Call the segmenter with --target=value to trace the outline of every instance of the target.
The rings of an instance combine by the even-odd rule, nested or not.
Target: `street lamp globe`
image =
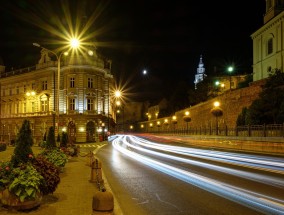
[[[183,115],[183,120],[186,122],[190,122],[191,121],[190,112],[188,111],[186,111],[184,117]]]
[[[70,42],[70,46],[73,48],[78,48],[80,45],[80,41],[76,38],[71,38]]]
[[[213,107],[210,112],[211,112],[212,115],[215,116],[216,120],[216,135],[220,134],[219,133],[218,128],[218,117],[221,117],[223,115],[223,111],[220,107],[220,103],[219,101],[215,101],[213,104]]]
[[[116,98],[120,98],[121,96],[121,92],[118,90],[116,90],[114,94]]]
[[[233,72],[234,68],[231,66],[228,67],[228,72],[231,73]]]

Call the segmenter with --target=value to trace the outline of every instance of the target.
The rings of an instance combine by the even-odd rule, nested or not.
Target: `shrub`
[[[13,170],[13,166],[11,162],[10,161],[8,162],[1,162],[0,165],[0,191],[2,191],[8,187],[11,182],[15,177],[15,176],[12,170]]]
[[[68,140],[68,136],[66,132],[62,132],[62,136],[60,144],[60,147],[67,147]]]
[[[40,185],[45,182],[43,178],[40,174],[31,164],[27,164],[29,165],[23,165],[19,167],[13,169],[14,180],[10,183],[8,188],[10,192],[14,193],[15,195],[19,197],[20,201],[22,202],[27,199],[28,200],[33,200],[35,199],[37,194],[40,193]]]
[[[45,195],[53,193],[56,189],[59,183],[60,183],[60,179],[59,175],[60,173],[57,167],[46,159],[44,156],[40,155],[33,160],[33,165],[35,169],[39,172],[44,179],[44,183],[40,185],[40,189],[43,195]]]
[[[8,146],[4,143],[0,143],[0,151],[5,151],[7,147]]]
[[[60,167],[64,167],[67,162],[68,162],[68,158],[66,154],[58,149],[56,148],[52,150],[45,150],[42,154],[47,160],[55,165],[55,166]]]
[[[30,156],[33,156],[33,152],[31,148],[33,144],[32,134],[31,131],[30,124],[28,120],[24,120],[24,121],[21,128],[19,133],[16,139],[14,153],[13,153],[11,161],[15,167],[20,164],[23,163],[27,163],[29,160]]]
[[[50,127],[49,129],[48,136],[46,142],[46,148],[49,149],[56,148],[55,135],[54,131],[54,127]]]

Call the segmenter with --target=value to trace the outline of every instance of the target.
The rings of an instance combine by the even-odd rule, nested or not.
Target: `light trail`
[[[216,165],[206,163],[202,162],[171,155],[166,154],[150,150],[143,148],[141,148],[135,145],[132,145],[126,141],[123,143],[127,145],[127,146],[137,150],[145,152],[149,154],[166,158],[193,165],[200,166],[204,168],[211,169],[221,172],[229,174],[248,179],[271,185],[282,187],[284,188],[284,181],[279,179],[276,179],[272,177],[261,175],[262,174],[251,173],[244,171],[238,170],[234,170],[230,168],[223,167]],[[135,137],[130,137],[131,140],[135,139]],[[168,151],[172,152],[173,151],[167,150]]]
[[[133,143],[149,148],[185,155],[221,162],[224,162],[232,164],[261,170],[266,171],[275,172],[284,175],[284,158],[273,158],[266,156],[261,156],[247,155],[236,153],[223,152],[215,151],[203,150],[190,148],[160,144],[154,143],[138,137],[132,136],[127,136]]]
[[[263,213],[274,214],[284,214],[284,200],[274,198],[262,194],[246,190],[224,183],[199,175],[190,172],[161,162],[135,152],[138,151],[173,160],[191,164],[223,172],[261,182],[262,183],[272,184],[283,187],[283,181],[269,177],[264,177],[263,175],[222,167],[216,165],[203,163],[199,161],[194,161],[187,158],[183,158],[178,156],[170,155],[160,152],[163,151],[184,155],[188,155],[191,153],[196,153],[200,156],[208,156],[208,153],[204,153],[200,150],[191,149],[183,147],[178,147],[154,143],[143,139],[132,136],[119,135],[114,139],[112,141],[113,147],[120,152],[155,169],[198,187],[212,193]],[[248,164],[251,159],[247,156],[237,156],[237,154],[231,153],[226,153],[222,156],[222,152],[218,152],[213,156],[230,159],[229,154],[233,156],[234,162],[243,162],[244,158]],[[259,166],[264,165],[267,169],[267,166],[271,167],[276,162],[271,159],[273,158],[266,158],[269,164],[257,161],[252,163],[258,163]],[[148,148],[154,149],[160,151],[155,151],[147,149]]]

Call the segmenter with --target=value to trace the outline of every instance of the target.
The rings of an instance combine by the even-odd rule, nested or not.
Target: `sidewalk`
[[[43,197],[41,205],[36,209],[28,212],[29,215],[91,215],[93,212],[92,206],[93,196],[97,189],[96,184],[91,182],[90,183],[91,173],[91,167],[87,165],[87,160],[86,153],[82,153],[77,157],[71,157],[64,169],[63,173],[60,174],[60,178],[61,180],[56,191],[52,194]],[[6,151],[0,153],[0,161],[9,160],[9,156],[11,156],[13,152],[14,147],[8,147]],[[27,214],[27,212],[22,212],[6,209],[0,206],[0,214]],[[114,197],[114,215],[122,214]],[[111,191],[105,178],[103,177],[104,181],[104,185],[107,191],[111,192]],[[32,147],[35,155],[39,149],[38,147]]]

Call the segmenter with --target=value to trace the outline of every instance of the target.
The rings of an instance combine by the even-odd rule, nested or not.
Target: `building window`
[[[32,83],[32,90],[35,90],[35,83]]]
[[[92,78],[88,78],[88,88],[93,88],[93,79]]]
[[[87,99],[87,110],[90,111],[94,109],[93,100],[94,99]]]
[[[16,94],[19,94],[19,86],[17,86],[16,89]]]
[[[73,77],[71,78],[70,79],[70,88],[74,88],[75,86],[75,78]]]
[[[42,90],[47,90],[47,81],[45,80],[46,81],[42,81]]]
[[[75,99],[73,98],[71,99],[69,99],[69,110],[74,111],[75,109]]]
[[[24,92],[25,94],[26,92],[26,85],[23,86]]]
[[[23,103],[23,113],[26,113],[26,103]]]
[[[16,108],[15,111],[17,115],[19,112],[19,103],[16,104]]]
[[[9,104],[9,114],[13,113],[12,112],[12,106],[13,105]]]
[[[267,43],[267,53],[268,55],[272,53],[273,51],[273,38],[270,38]]]
[[[31,108],[33,110],[31,110],[33,114],[35,111],[35,102],[31,102]]]
[[[3,89],[3,96],[5,96],[5,89]]]
[[[10,88],[9,90],[9,94],[11,97],[12,93],[12,88]]]
[[[47,106],[48,108],[47,101],[48,100],[43,100],[45,101],[41,101],[41,111],[44,112],[48,111]]]

